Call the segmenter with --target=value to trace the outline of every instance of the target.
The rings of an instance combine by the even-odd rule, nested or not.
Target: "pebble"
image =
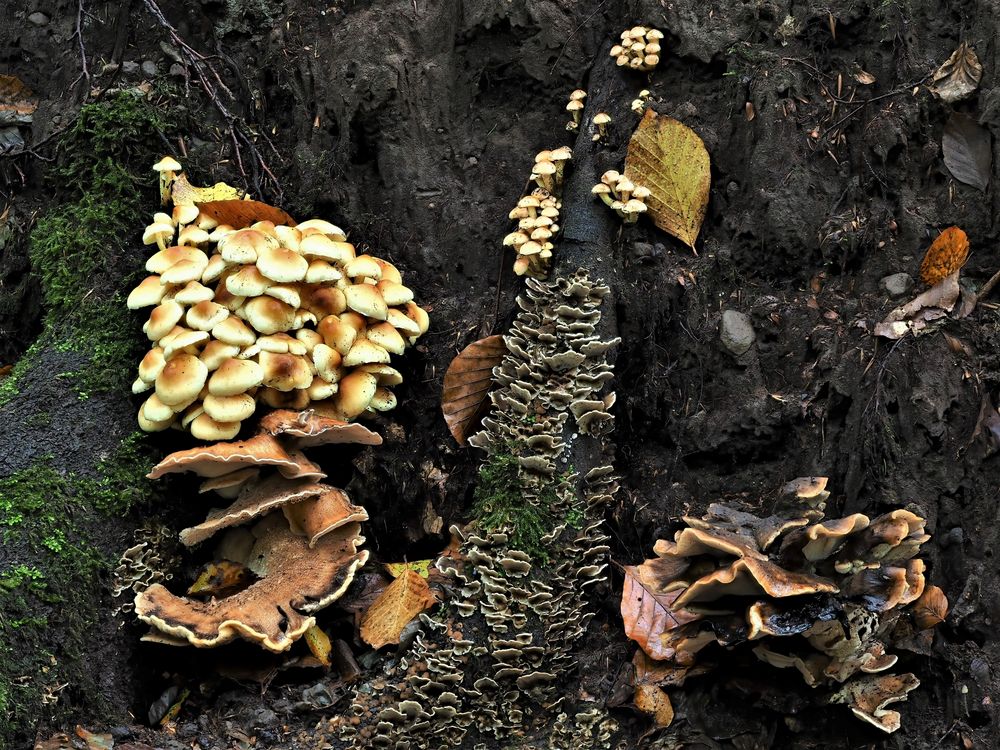
[[[140,68],[139,63],[132,61],[126,61],[122,63],[122,72],[127,75],[133,75],[137,73]]]
[[[185,67],[178,63],[173,63],[169,69],[169,75],[174,77],[181,78],[185,78]]]
[[[34,25],[40,27],[44,27],[49,23],[50,19],[48,15],[42,12],[36,11],[27,16],[27,20]]]
[[[750,318],[744,313],[732,310],[725,310],[722,315],[722,320],[720,328],[720,334],[721,340],[726,349],[736,356],[740,356],[749,350],[755,340],[755,333]]]
[[[897,273],[882,278],[880,282],[880,287],[892,297],[898,297],[903,295],[910,291],[914,283],[912,277],[906,273]]]
[[[150,60],[147,60],[142,63],[141,68],[144,75],[150,77],[155,77],[158,73],[158,67],[156,63]]]

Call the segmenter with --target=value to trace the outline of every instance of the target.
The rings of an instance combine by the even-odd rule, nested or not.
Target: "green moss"
[[[486,532],[504,531],[509,534],[512,546],[544,561],[549,556],[541,543],[541,538],[553,528],[550,509],[555,499],[554,489],[541,492],[538,504],[529,503],[524,497],[517,456],[519,451],[516,445],[509,444],[507,450],[494,452],[480,468],[478,480],[474,493],[473,517]]]

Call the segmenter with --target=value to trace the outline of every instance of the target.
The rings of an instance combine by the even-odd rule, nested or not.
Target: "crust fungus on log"
[[[174,595],[158,583],[136,596],[135,607],[138,617],[172,638],[182,638],[196,647],[214,647],[240,637],[255,642],[273,652],[284,652],[316,622],[312,613],[330,604],[344,593],[358,568],[366,562],[369,552],[356,549],[363,541],[358,523],[347,524],[326,535],[311,549],[307,539],[291,530],[282,515],[271,514],[252,529],[256,541],[245,564],[261,579],[238,593],[228,597],[201,602]]]

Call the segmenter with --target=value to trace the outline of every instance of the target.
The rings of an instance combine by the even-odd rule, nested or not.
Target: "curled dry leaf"
[[[980,82],[983,70],[975,52],[966,42],[962,42],[945,63],[940,66],[932,75],[932,79],[928,87],[932,92],[946,102],[951,103],[968,97],[976,90]]]
[[[672,610],[673,603],[684,591],[678,590],[663,593],[658,591],[654,583],[648,580],[648,573],[644,566],[624,566],[625,577],[621,605],[621,612],[627,637],[633,640],[653,659],[670,659],[675,651],[664,643],[663,634],[699,617],[682,610],[676,612]]]
[[[991,138],[989,132],[970,117],[959,113],[953,113],[945,126],[942,138],[942,148],[945,165],[956,180],[982,190],[986,189],[992,169],[992,159]]]
[[[493,335],[474,342],[461,351],[452,361],[444,378],[442,401],[442,411],[450,431],[460,445],[465,445],[468,436],[472,432],[489,403],[488,395],[492,385],[492,369],[499,364],[507,351],[501,335]]]
[[[659,116],[651,109],[647,109],[629,143],[625,165],[625,174],[634,184],[645,186],[651,191],[646,200],[649,215],[657,227],[676,237],[693,249],[707,208],[711,180],[709,155],[702,140],[694,131],[675,119],[665,116]]]
[[[944,621],[948,612],[948,600],[942,589],[934,585],[926,587],[923,593],[914,605],[914,618],[917,626],[923,630],[935,627]]]
[[[226,224],[236,229],[246,228],[259,221],[269,221],[277,225],[295,226],[296,222],[291,216],[281,209],[256,200],[216,200],[197,204],[201,212],[215,220],[220,224]]]
[[[658,686],[646,684],[638,684],[635,689],[634,700],[636,707],[641,711],[653,717],[657,726],[663,728],[667,727],[672,723],[674,716],[673,708],[668,695]]]
[[[332,648],[332,644],[328,635],[319,626],[314,624],[304,633],[304,638],[310,650],[317,660],[325,667],[330,667],[332,663],[331,656]]]
[[[217,562],[211,562],[202,567],[194,582],[187,591],[188,595],[208,596],[220,598],[232,595],[244,589],[257,579],[250,569],[239,563],[228,560],[222,560]]]
[[[396,563],[388,563],[384,565],[385,569],[393,578],[397,578],[407,571],[413,571],[425,579],[429,577],[431,564],[435,561],[429,559],[416,561]]]
[[[932,321],[946,316],[954,307],[960,293],[958,280],[959,270],[906,304],[892,310],[886,318],[875,326],[873,334],[894,340],[901,338],[911,331],[916,333],[922,330]]]
[[[362,619],[360,633],[362,639],[376,649],[388,644],[398,644],[403,630],[412,619],[430,607],[437,601],[426,580],[413,570],[407,570],[393,581],[372,604]]]
[[[927,286],[933,286],[939,283],[962,267],[968,258],[969,252],[969,243],[966,233],[960,228],[956,226],[951,226],[942,231],[932,243],[926,252],[920,267],[920,278]]]

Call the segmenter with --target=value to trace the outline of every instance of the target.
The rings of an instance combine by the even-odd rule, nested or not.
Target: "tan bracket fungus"
[[[715,502],[702,517],[685,517],[673,540],[659,540],[653,548],[658,557],[628,569],[621,607],[627,634],[652,658],[684,668],[697,664],[697,653],[713,642],[729,647],[752,640],[757,657],[775,667],[797,669],[807,684],[814,687],[846,683],[830,700],[850,703],[856,715],[888,732],[899,728],[899,714],[882,710],[886,703],[903,699],[918,683],[913,675],[890,675],[874,680],[857,675],[883,672],[896,664],[897,656],[887,653],[887,646],[943,619],[903,608],[919,600],[925,592],[924,561],[913,557],[930,537],[924,530],[924,520],[908,510],[894,510],[872,520],[861,514],[822,521],[827,492],[825,478],[807,477],[788,483],[773,515],[765,518]],[[872,686],[898,685],[906,688],[872,699]],[[936,590],[933,607],[942,610]]]
[[[136,596],[135,609],[138,617],[169,636],[180,638],[197,647],[214,647],[240,637],[256,642],[268,650],[278,652],[286,651],[316,620],[310,615],[341,596],[353,579],[356,570],[366,562],[369,552],[356,550],[364,541],[357,523],[348,524],[328,534],[311,550],[306,540],[291,530],[282,515],[270,515],[253,528],[255,544],[245,565],[261,578],[242,591],[229,597],[202,602],[174,595],[158,583]]]

